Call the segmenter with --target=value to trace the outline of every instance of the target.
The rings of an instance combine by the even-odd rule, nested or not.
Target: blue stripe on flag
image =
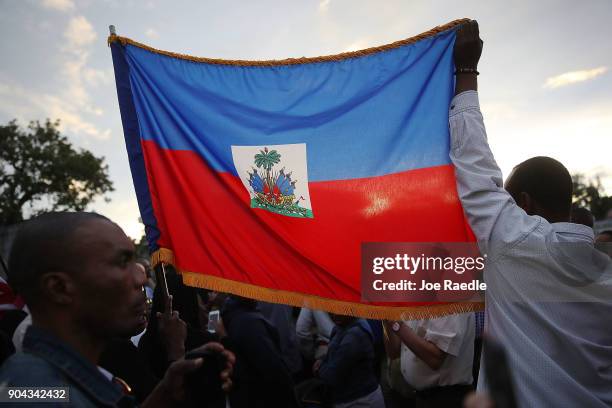
[[[163,148],[196,151],[214,170],[235,173],[230,146],[306,143],[307,149],[309,181],[318,181],[361,178],[395,173],[407,170],[449,164],[448,108],[454,88],[452,51],[454,42],[454,29],[412,44],[361,57],[329,62],[274,66],[243,66],[200,63],[161,55],[130,45],[125,48],[134,100],[142,136],[147,140],[153,140]]]
[[[129,162],[142,221],[145,226],[145,231],[148,243],[149,252],[152,253],[159,248],[157,241],[160,235],[151,199],[142,147],[140,141],[140,131],[132,96],[129,77],[129,67],[126,61],[125,50],[118,42],[111,43],[111,49],[121,116]]]

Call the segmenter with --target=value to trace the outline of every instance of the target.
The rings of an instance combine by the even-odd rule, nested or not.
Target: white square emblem
[[[251,196],[251,207],[265,210],[287,216],[305,218],[313,218],[308,186],[306,144],[299,144],[250,146],[231,146],[233,161],[237,172],[243,184]]]

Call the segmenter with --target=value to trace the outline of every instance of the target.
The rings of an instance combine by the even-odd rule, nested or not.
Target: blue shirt
[[[374,392],[379,387],[374,371],[375,355],[372,330],[367,322],[363,319],[357,319],[345,327],[335,326],[332,332],[327,354],[319,369],[318,376],[331,388],[333,401],[336,403],[349,402]]]

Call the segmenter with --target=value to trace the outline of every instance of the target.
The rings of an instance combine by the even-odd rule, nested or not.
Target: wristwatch
[[[398,321],[396,321],[392,323],[391,329],[394,333],[398,333],[401,328],[402,324],[402,322]]]

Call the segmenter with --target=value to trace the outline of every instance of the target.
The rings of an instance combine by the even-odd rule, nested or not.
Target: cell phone
[[[225,394],[221,387],[222,385],[220,375],[226,364],[226,356],[216,351],[209,350],[197,351],[192,350],[185,355],[186,359],[204,358],[202,366],[194,372],[190,373],[185,377],[186,403],[187,407],[210,408],[224,408],[226,404]]]
[[[208,319],[208,326],[207,328],[208,332],[212,333],[216,333],[216,326],[220,319],[220,313],[217,309],[213,311],[209,312]]]

